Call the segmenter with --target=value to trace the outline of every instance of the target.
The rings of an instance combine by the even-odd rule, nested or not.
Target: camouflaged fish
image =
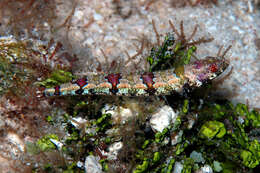
[[[56,86],[53,88],[45,89],[43,93],[46,96],[55,96],[78,95],[106,95],[129,96],[138,96],[161,95],[170,95],[175,92],[179,93],[183,93],[184,86],[188,84],[189,86],[194,88],[199,87],[206,81],[215,79],[219,76],[226,70],[229,65],[227,61],[223,57],[219,58],[213,57],[208,57],[202,60],[198,60],[190,64],[184,65],[184,71],[182,75],[177,76],[173,69],[163,71],[153,72],[145,72],[141,74],[131,75],[126,75],[119,73],[113,73],[105,75],[103,74],[99,74],[87,76],[70,82],[68,83]]]

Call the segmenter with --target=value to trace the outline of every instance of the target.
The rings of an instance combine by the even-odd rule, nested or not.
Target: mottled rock
[[[198,173],[213,173],[213,169],[208,165],[205,165],[202,167],[197,171],[195,172]]]
[[[25,151],[25,147],[24,142],[18,134],[10,132],[6,137],[6,140],[10,142],[11,143],[13,143],[16,147],[20,149],[20,151],[24,152]]]
[[[84,127],[85,123],[86,125],[87,120],[80,117],[75,117],[70,120],[70,121],[72,125],[79,129],[79,128]]]
[[[183,168],[183,166],[180,162],[176,162],[174,166],[174,168],[173,173],[181,173]]]
[[[196,151],[192,151],[191,155],[190,153],[190,158],[191,158],[195,161],[193,162],[200,163],[204,163],[205,161],[205,159],[204,159],[202,154]]]
[[[181,129],[176,135],[172,134],[174,135],[171,135],[171,145],[175,145],[180,142],[181,142],[182,138],[183,132]]]
[[[129,118],[133,118],[133,117],[138,115],[139,109],[140,109],[138,104],[135,102],[129,102],[127,106],[127,107],[118,106],[107,104],[106,104],[102,110],[101,109],[102,114],[107,114],[109,113],[113,116],[111,116],[115,123],[116,122],[125,123]]]
[[[157,131],[162,132],[164,128],[168,127],[171,123],[174,123],[177,117],[178,113],[179,112],[174,112],[174,110],[169,106],[164,106],[160,108],[153,114],[152,115],[150,121],[151,126],[153,130]]]
[[[109,151],[108,154],[108,159],[114,160],[118,159],[117,158],[118,153],[123,146],[123,143],[121,142],[115,142],[117,143],[113,143],[113,144],[109,146],[108,151]]]
[[[99,162],[99,159],[96,157],[92,155],[88,156],[87,155],[85,162],[85,172],[88,173],[102,173],[103,171],[102,172],[102,167]]]
[[[221,172],[223,168],[222,167],[220,162],[216,161],[213,162],[214,167],[214,171],[219,172]]]

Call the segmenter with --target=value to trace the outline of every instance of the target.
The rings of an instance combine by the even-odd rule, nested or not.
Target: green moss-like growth
[[[45,80],[41,82],[36,83],[44,87],[49,88],[57,85],[61,85],[60,84],[69,82],[73,79],[73,75],[69,72],[62,70],[56,70],[51,73],[50,77]]]
[[[260,160],[260,145],[257,140],[253,140],[255,141],[250,142],[247,147],[248,150],[242,150],[240,156],[242,159],[242,163],[246,166],[250,168],[255,168],[258,164],[259,166]]]
[[[226,130],[223,123],[216,121],[209,121],[202,125],[202,126],[199,133],[200,138],[205,139],[211,139],[215,137],[217,138],[221,138],[226,134]]]
[[[151,162],[155,163],[159,161],[161,157],[159,152],[155,152],[153,157],[153,161]]]
[[[191,173],[193,168],[194,163],[193,159],[189,158],[186,158],[184,161],[182,172],[183,173]]]
[[[204,120],[208,118],[205,114],[209,114],[209,109],[213,113],[210,119],[217,119],[218,121],[214,120],[205,122],[200,129],[199,136],[203,139],[211,139],[210,144],[216,146],[215,152],[221,152],[225,157],[230,159],[230,161],[239,162],[241,161],[245,167],[254,168],[259,165],[259,145],[258,141],[250,139],[248,135],[248,129],[253,129],[257,127],[252,119],[250,115],[254,114],[253,118],[260,114],[254,110],[250,112],[245,104],[238,104],[235,106],[228,102],[222,105],[215,104],[209,107],[205,107],[205,112],[202,111],[201,116],[205,115]],[[228,129],[224,128],[224,122],[228,125]],[[225,166],[222,170],[225,171]]]
[[[148,61],[151,67],[150,66],[150,71],[154,71],[162,69],[169,68],[169,64],[171,64],[172,64],[171,61],[173,61],[174,52],[173,50],[173,46],[175,42],[175,41],[173,33],[167,33],[167,34],[161,47],[156,47],[152,48],[150,56],[147,57],[147,61]],[[164,62],[168,62],[170,63],[168,64]]]
[[[179,41],[176,45],[173,33],[167,33],[161,46],[152,48],[151,53],[147,58],[147,60],[150,66],[150,71],[154,71],[163,70],[171,68],[181,69],[185,64],[189,64],[192,55],[196,50],[196,46],[185,46],[180,42]]]
[[[174,167],[175,159],[169,158],[170,159],[168,163],[163,165],[162,166],[161,172],[166,173],[171,173],[172,172]]]
[[[162,132],[157,132],[155,135],[155,142],[159,143],[163,141],[165,139],[166,135],[169,131],[168,127],[167,129],[166,127],[165,130],[164,128]]]
[[[184,101],[184,103],[182,108],[182,112],[185,114],[188,112],[188,108],[189,104],[188,106],[189,102],[186,98]]]
[[[146,159],[144,159],[143,163],[141,165],[137,165],[136,167],[136,171],[135,169],[133,173],[142,173],[147,172],[148,167],[149,165],[149,161]]]
[[[251,111],[247,116],[247,117],[249,121],[252,125],[254,128],[260,128],[260,113],[255,110]]]
[[[246,116],[245,122],[245,126],[253,126],[255,128],[259,128],[260,126],[260,116],[259,112],[258,112],[255,110],[251,111],[251,112],[249,111],[247,106],[244,104],[239,103],[239,104],[235,105],[237,106],[233,108],[235,109],[235,114],[238,116]]]
[[[242,163],[246,166],[250,168],[254,168],[255,167],[259,164],[259,159],[258,161],[256,157],[255,159],[255,157],[250,151],[242,150],[241,155],[240,153],[240,157],[241,157],[243,161]]]
[[[42,151],[48,151],[54,149],[56,149],[56,147],[52,141],[49,139],[53,139],[58,141],[59,139],[57,135],[53,134],[48,134],[37,141],[37,145],[40,149]]]
[[[97,130],[98,131],[103,131],[108,128],[111,127],[111,122],[112,124],[111,119],[111,114],[103,114],[100,118],[99,117],[95,123],[98,127]]]

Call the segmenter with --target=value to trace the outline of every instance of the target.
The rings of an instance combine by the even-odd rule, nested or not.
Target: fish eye
[[[211,64],[209,67],[210,72],[214,73],[218,71],[218,68],[217,64],[213,63],[215,64]]]

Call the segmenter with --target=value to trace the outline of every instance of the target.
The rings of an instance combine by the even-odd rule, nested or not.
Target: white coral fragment
[[[178,115],[178,112],[174,112],[174,110],[169,106],[164,106],[160,108],[151,116],[150,123],[150,124],[153,130],[157,131],[162,132],[164,128],[168,127],[170,124],[174,124],[175,121]]]

